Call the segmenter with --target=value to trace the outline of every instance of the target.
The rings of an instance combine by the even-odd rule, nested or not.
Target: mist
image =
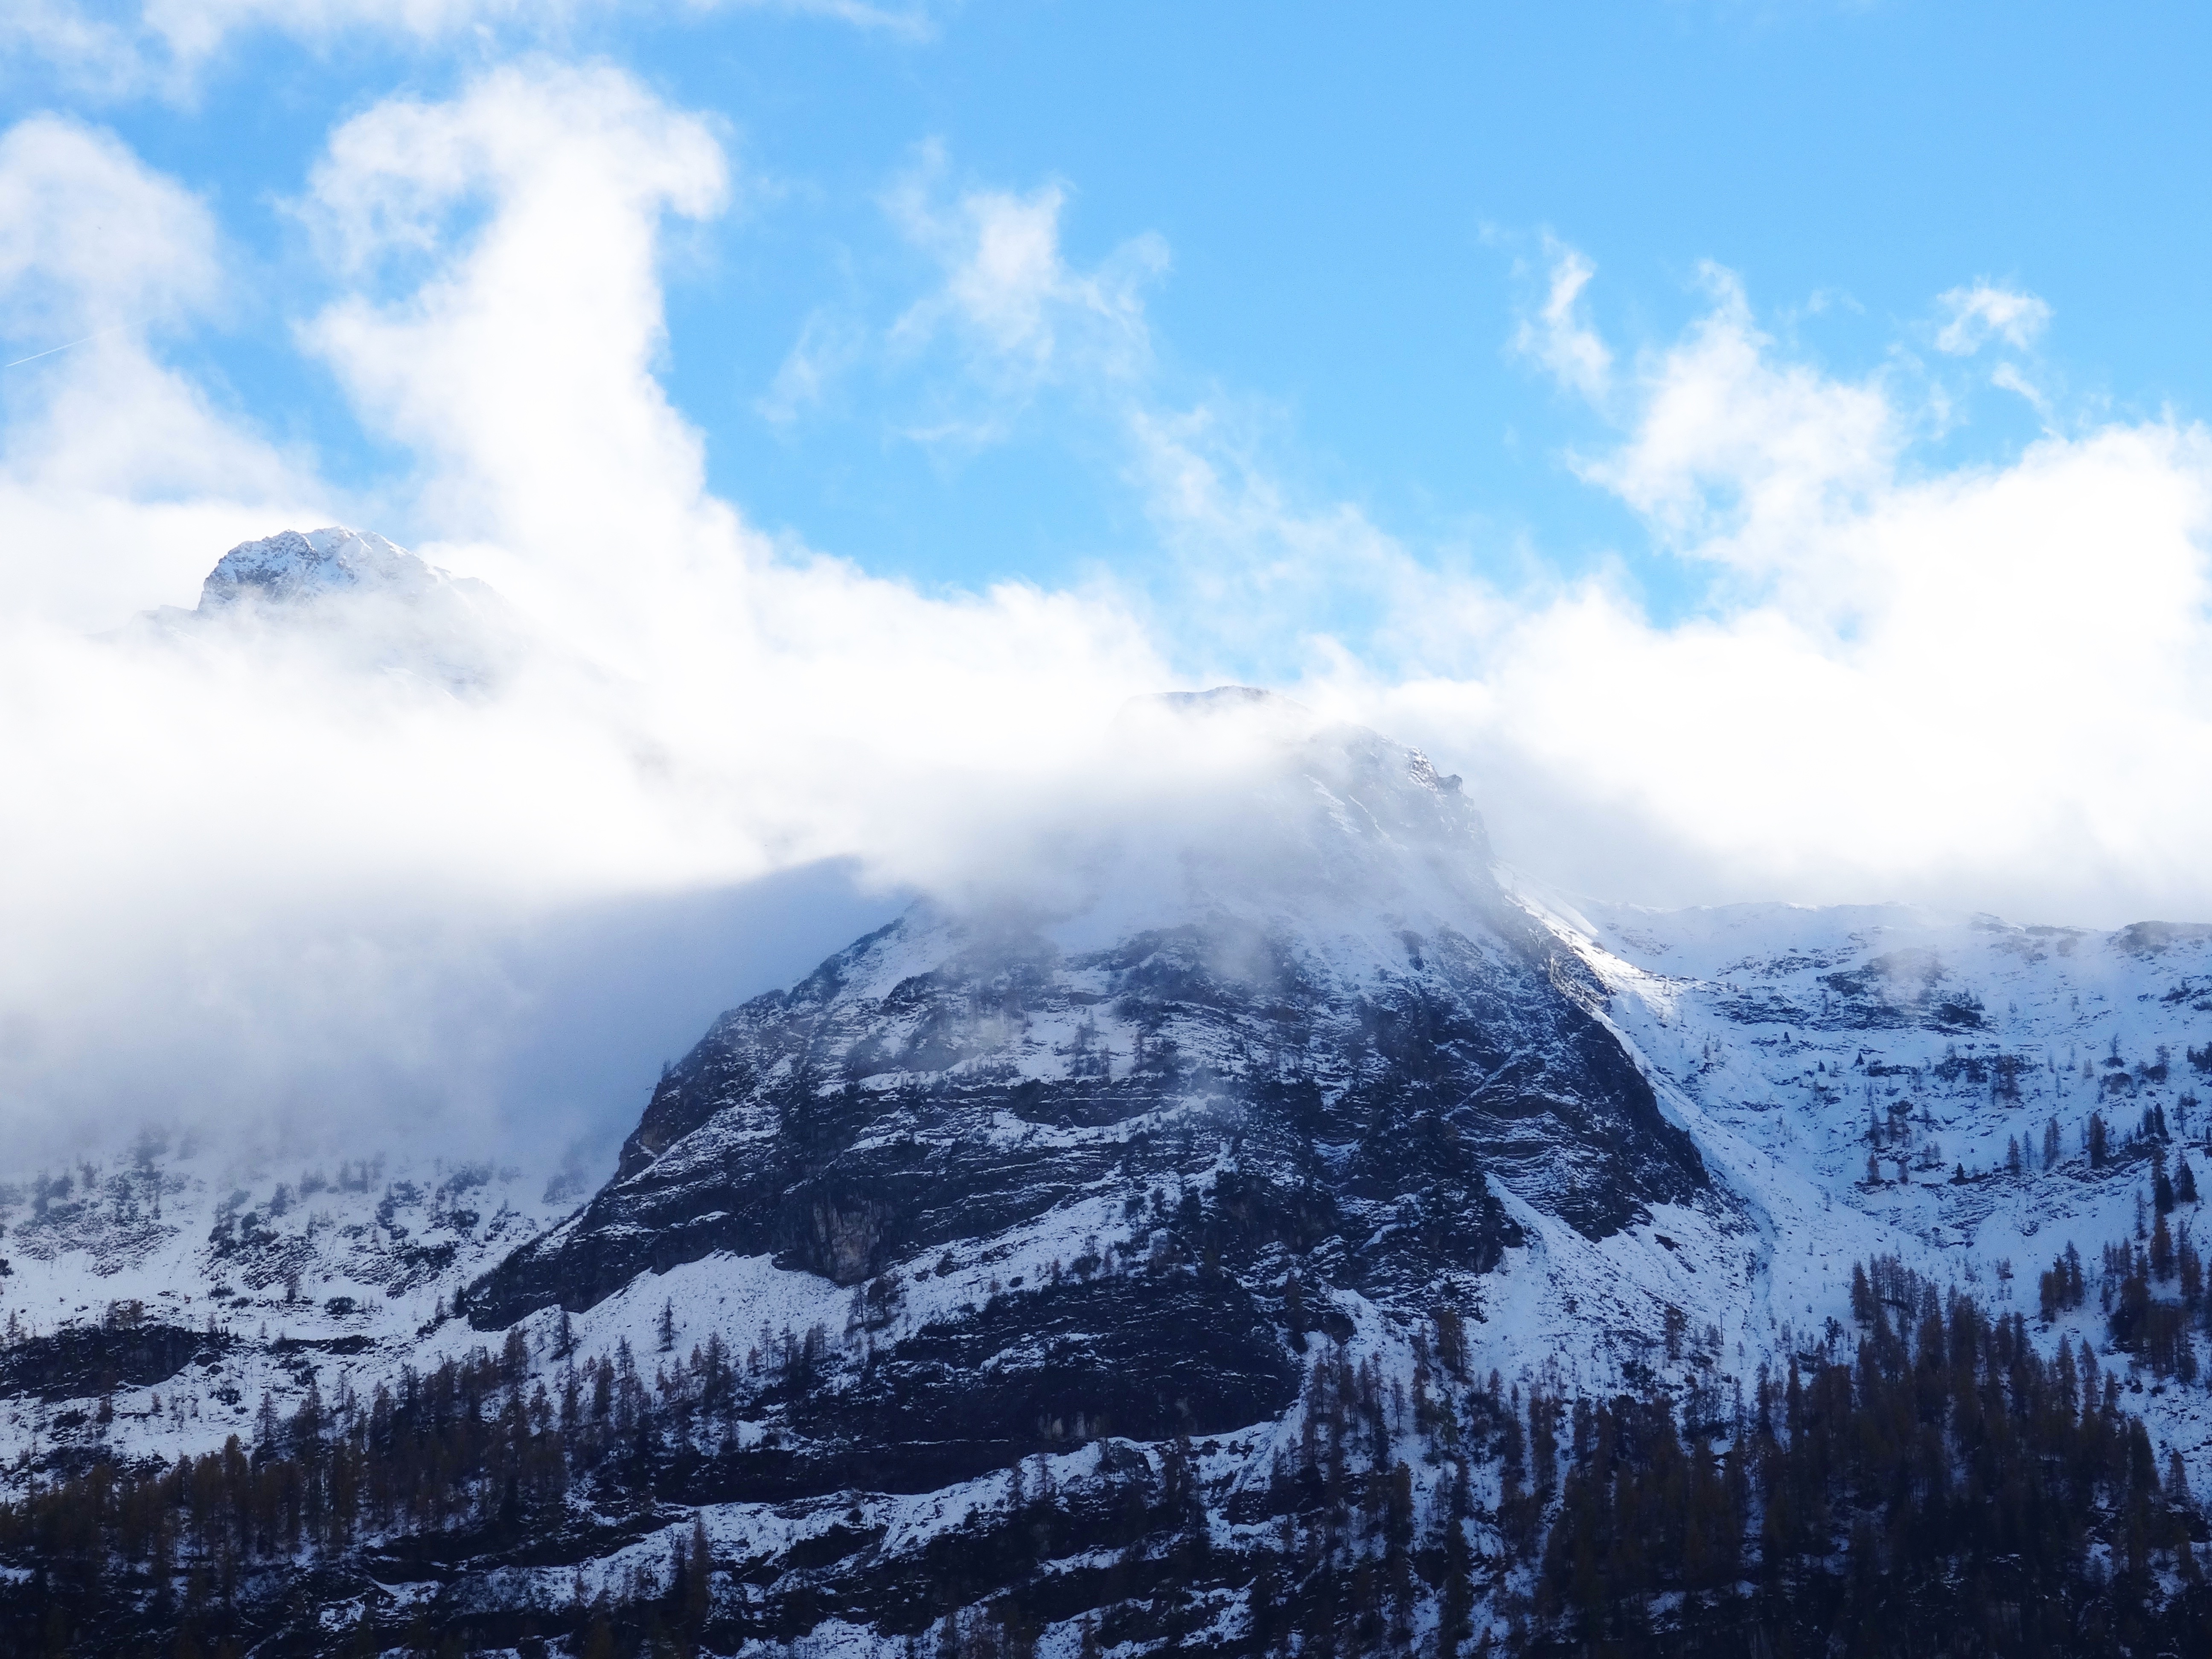
[[[268,1154],[493,1158],[538,1176],[571,1172],[594,1184],[606,1175],[665,1065],[683,1055],[726,1009],[790,983],[905,907],[906,895],[864,890],[848,868],[831,862],[786,872],[731,887],[600,902],[536,915],[441,917],[434,926],[393,927],[391,917],[314,915],[313,933],[267,940],[257,963],[226,962],[221,985],[209,982],[207,963],[162,962],[102,1011],[101,1030],[138,1016],[130,1042],[82,1042],[57,1088],[48,1065],[40,1093],[63,1111],[50,1125],[16,1124],[18,1156],[59,1156],[110,1139],[129,1103],[156,1129],[198,1131]],[[168,1001],[182,1007],[173,1026],[148,1028],[143,1010]]]

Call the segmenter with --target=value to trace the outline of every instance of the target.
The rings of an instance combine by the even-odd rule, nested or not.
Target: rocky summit
[[[1292,801],[1378,864],[1433,860],[1456,902],[1328,925],[1237,891],[1183,890],[1162,918],[1093,949],[1061,944],[1053,925],[961,918],[922,908],[836,956],[799,984],[733,1010],[659,1082],[611,1182],[574,1218],[516,1252],[467,1291],[468,1318],[489,1332],[556,1308],[580,1315],[646,1275],[720,1257],[751,1258],[852,1291],[868,1341],[838,1359],[836,1381],[779,1407],[780,1442],[726,1470],[731,1495],[818,1493],[859,1483],[917,1492],[1091,1437],[1217,1435],[1279,1416],[1294,1402],[1310,1334],[1350,1329],[1349,1297],[1366,1317],[1411,1319],[1441,1304],[1479,1306],[1481,1279],[1524,1235],[1492,1180],[1595,1241],[1710,1189],[1700,1157],[1600,1012],[1604,991],[1575,957],[1497,888],[1475,815],[1419,755],[1361,733],[1317,732],[1284,755]]]

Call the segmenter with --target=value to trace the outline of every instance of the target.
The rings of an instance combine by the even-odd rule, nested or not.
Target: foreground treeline
[[[2124,1407],[2124,1379],[2066,1341],[2051,1362],[2039,1357],[2021,1316],[1999,1317],[1885,1261],[1856,1280],[1861,1326],[1855,1350],[1836,1342],[1759,1380],[1752,1396],[1724,1423],[1685,1423],[1663,1396],[1573,1405],[1560,1500],[1541,1539],[1526,1543],[1539,1565],[1532,1644],[1595,1651],[2047,1655],[2212,1652],[2212,1610],[2202,1589],[2204,1528],[2176,1456],[2160,1468],[2142,1422]]]
[[[16,1620],[14,1644],[0,1621],[0,1652],[218,1654],[240,1651],[265,1623],[272,1590],[281,1602],[283,1581],[379,1548],[445,1537],[477,1552],[571,1529],[571,1482],[592,1481],[592,1497],[621,1510],[651,1503],[653,1482],[699,1422],[735,1400],[735,1379],[717,1341],[642,1378],[629,1346],[533,1380],[529,1352],[518,1331],[497,1358],[481,1349],[422,1373],[404,1366],[395,1385],[327,1403],[313,1386],[289,1419],[264,1399],[251,1446],[234,1435],[219,1451],[122,1470],[105,1462],[0,1507],[0,1558],[30,1567],[32,1595],[0,1597]],[[613,1625],[603,1600],[578,1605],[569,1623],[599,1635],[595,1651],[615,1653]],[[695,1566],[678,1573],[673,1598],[698,1621],[704,1572]],[[417,1618],[389,1635],[434,1651],[458,1650]],[[341,1650],[381,1651],[374,1618]]]
[[[750,1422],[822,1378],[830,1343],[819,1331],[731,1357],[719,1344],[654,1357],[532,1355],[522,1339],[398,1378],[368,1398],[308,1396],[288,1419],[264,1403],[251,1443],[137,1469],[99,1464],[0,1508],[0,1651],[32,1656],[453,1655],[492,1648],[594,1659],[688,1656],[794,1640],[824,1616],[863,1614],[927,1659],[1028,1659],[1048,1626],[1079,1620],[1079,1649],[1290,1655],[2112,1655],[2212,1652],[2203,1525],[2176,1459],[2160,1466],[2120,1374],[2069,1342],[2045,1360],[2025,1326],[1882,1260],[1855,1274],[1855,1325],[1739,1390],[1706,1369],[1691,1388],[1580,1399],[1472,1374],[1468,1330],[1447,1312],[1417,1335],[1403,1372],[1330,1342],[1310,1352],[1297,1428],[1265,1482],[1209,1495],[1200,1447],[1121,1448],[1085,1486],[1057,1488],[1042,1458],[1006,1470],[1001,1488],[913,1554],[877,1558],[858,1509],[804,1560],[731,1559],[680,1505],[738,1496],[782,1454]],[[652,1530],[678,1541],[617,1577],[579,1573],[558,1606],[530,1611],[380,1599],[372,1583],[439,1579],[461,1562],[587,1563]],[[2124,1319],[2133,1260],[2112,1299]]]

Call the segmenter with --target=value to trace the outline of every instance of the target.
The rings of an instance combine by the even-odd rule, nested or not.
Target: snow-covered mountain
[[[489,592],[481,583],[462,583],[376,534],[331,526],[304,533],[289,530],[260,540],[242,544],[227,552],[204,581],[199,611],[222,611],[241,605],[306,605],[333,595],[387,594],[416,605],[429,596],[452,591]]]
[[[115,1156],[26,1171],[0,1186],[7,1346],[0,1350],[0,1428],[22,1475],[48,1455],[175,1456],[250,1431],[262,1396],[293,1403],[331,1367],[365,1382],[434,1352],[453,1289],[573,1206],[573,1182],[525,1182],[516,1169],[470,1162],[278,1158],[149,1129]]]
[[[1453,1632],[1526,1642],[1543,1601],[1530,1540],[1595,1401],[1679,1401],[1681,1431],[1741,1444],[1765,1372],[1849,1363],[1873,1311],[1853,1268],[1869,1263],[1908,1322],[1960,1290],[2047,1358],[2093,1350],[2156,1444],[2201,1486],[2212,1474],[2193,1310],[2158,1343],[2138,1340],[2130,1304],[2180,1309],[2188,1274],[2133,1285],[2136,1253],[2188,1251],[2212,1060],[2212,927],[2146,922],[2108,934],[1887,907],[1650,911],[1545,894],[1498,871],[1462,784],[1400,744],[1237,690],[1161,703],[1146,719],[1241,722],[1259,756],[1183,821],[1154,821],[1112,879],[1073,906],[922,904],[784,990],[732,1010],[655,1085],[612,1179],[594,1194],[532,1189],[495,1168],[228,1169],[216,1155],[148,1140],[127,1155],[0,1188],[14,1342],[0,1357],[0,1427],[14,1492],[92,1464],[255,1443],[319,1444],[299,1422],[356,1421],[366,1457],[429,1375],[447,1376],[520,1446],[559,1425],[560,1496],[527,1511],[514,1473],[438,1517],[394,1522],[313,1557],[314,1612],[273,1568],[223,1616],[296,1652],[435,1626],[486,1647],[642,1639],[664,1619],[716,1650],[903,1653],[920,1635],[1042,1652],[1273,1650],[1286,1607],[1350,1651],[1431,1650]],[[398,550],[304,538],[235,550],[223,590],[291,592]],[[1316,1601],[1332,1554],[1403,1578],[1373,1629]]]
[[[2191,1193],[2212,1148],[2212,1123],[2198,1093],[2212,1082],[2212,926],[2145,921],[2109,933],[1894,907],[1739,906],[1667,914],[1589,902],[1547,906],[1529,901],[1608,987],[1612,1018],[1765,1242],[1747,1304],[1683,1278],[1677,1299],[1717,1320],[1736,1305],[1749,1334],[1745,1356],[1803,1334],[1831,1317],[1848,1321],[1849,1265],[1873,1252],[1893,1253],[1938,1280],[1968,1286],[1995,1305],[2039,1318],[2038,1276],[2071,1245],[2093,1264],[2105,1244],[2146,1240],[2159,1220],[2158,1179]],[[2212,1425],[2200,1394],[2154,1377],[2136,1403],[2165,1443],[2212,1479]],[[2103,1309],[2059,1310],[2040,1340],[2108,1346]],[[2197,1204],[2178,1203],[2167,1226],[2177,1236],[2197,1222]]]
[[[457,577],[372,532],[330,526],[304,533],[289,530],[230,549],[204,579],[198,604],[190,611],[166,605],[141,617],[128,636],[190,649],[246,644],[265,648],[273,644],[306,651],[320,669],[395,676],[462,695],[483,695],[510,676],[532,643],[520,621],[495,589],[472,578]]]

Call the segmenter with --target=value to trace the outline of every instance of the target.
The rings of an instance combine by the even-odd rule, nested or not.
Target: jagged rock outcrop
[[[216,611],[243,604],[301,605],[332,594],[369,592],[414,601],[458,584],[445,573],[381,537],[338,526],[303,533],[289,530],[234,547],[223,556],[203,582],[200,611]],[[480,583],[465,586],[483,592]]]

